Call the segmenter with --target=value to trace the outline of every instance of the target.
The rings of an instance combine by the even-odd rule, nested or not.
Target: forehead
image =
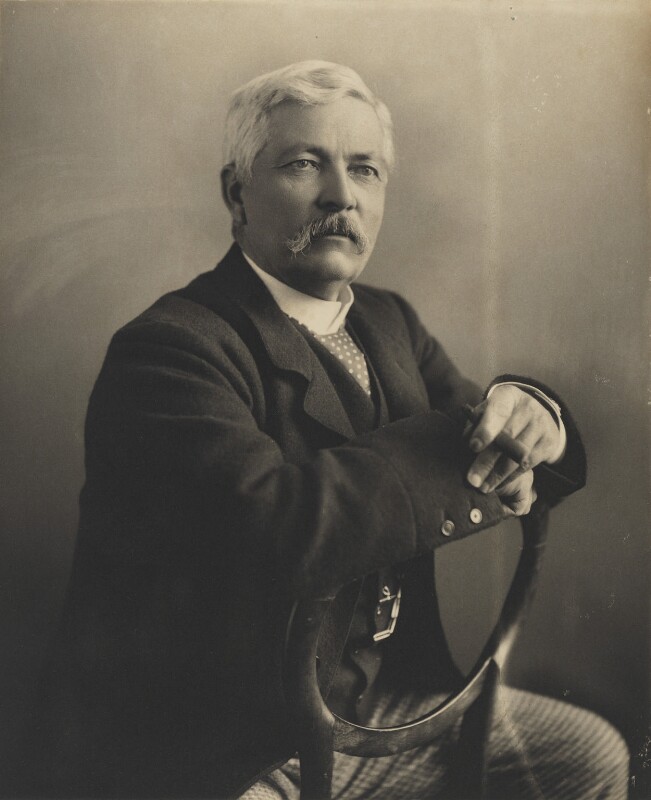
[[[270,112],[268,120],[267,143],[261,155],[274,159],[288,153],[304,150],[321,150],[330,155],[347,157],[364,154],[370,157],[384,160],[385,141],[383,128],[373,106],[355,97],[344,97],[325,104],[306,106],[290,101],[282,102]]]

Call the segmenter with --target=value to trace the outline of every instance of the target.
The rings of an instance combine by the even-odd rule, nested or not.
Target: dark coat
[[[504,516],[496,494],[481,495],[463,480],[470,458],[454,415],[462,403],[481,399],[476,387],[462,377],[403,300],[388,292],[357,284],[350,319],[382,386],[391,422],[370,433],[356,437],[331,381],[303,336],[284,315],[234,246],[214,271],[197,277],[187,288],[165,296],[114,336],[90,401],[86,429],[86,482],[81,495],[80,531],[63,622],[53,648],[44,691],[46,702],[43,730],[53,752],[47,791],[70,795],[225,797],[236,793],[265,768],[292,755],[295,745],[283,701],[280,674],[283,640],[289,609],[298,597],[332,597],[342,585],[386,565],[406,561],[450,541],[440,530],[445,519],[455,523],[454,541],[497,523]],[[567,494],[583,483],[583,454],[569,423],[572,459],[566,477],[548,470],[539,483],[554,495]],[[482,522],[474,525],[468,514],[473,507],[482,510]]]

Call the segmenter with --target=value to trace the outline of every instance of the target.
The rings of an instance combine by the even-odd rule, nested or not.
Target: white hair
[[[239,180],[247,183],[251,178],[253,162],[267,143],[268,117],[271,110],[284,101],[292,101],[306,106],[326,104],[348,96],[355,97],[371,105],[378,116],[384,135],[384,157],[390,169],[394,164],[393,126],[389,110],[384,103],[372,93],[355,71],[348,67],[327,61],[310,60],[292,64],[257,77],[235,91],[232,96],[226,116],[224,140],[224,160],[226,165],[233,167]]]

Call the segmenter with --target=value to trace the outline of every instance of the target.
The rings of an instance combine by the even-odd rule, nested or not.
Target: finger
[[[523,457],[519,460],[521,471],[526,471],[534,468],[544,461],[545,461],[548,453],[548,439],[545,434],[533,420],[524,429],[519,435],[516,441]]]
[[[467,477],[469,483],[484,492],[491,491],[507,478],[516,472],[523,473],[532,467],[529,457],[531,446],[538,436],[523,420],[516,420],[515,424],[518,438],[513,440],[518,446],[519,460],[513,458],[513,447],[509,447],[508,451],[502,452],[499,446],[500,437],[504,434],[498,435],[492,445],[481,452],[470,467]],[[507,425],[511,427],[511,420]]]
[[[546,438],[542,435],[537,427],[533,427],[528,438],[531,444],[528,444],[528,459],[530,466],[532,469],[545,460],[548,450],[547,442]]]
[[[534,466],[544,461],[548,461],[552,456],[556,454],[559,448],[560,432],[557,426],[553,423],[546,425],[536,425],[535,429],[538,434],[538,438],[532,448],[531,458]]]
[[[491,487],[494,486],[518,468],[518,463],[523,464],[525,469],[529,468],[525,452],[515,438],[526,428],[527,418],[518,414],[511,414],[508,399],[497,402],[491,398],[478,405],[473,412],[475,420],[481,415],[470,438],[469,447],[479,454],[468,471],[467,480],[473,486],[480,489],[491,474],[501,455],[499,446],[500,438],[510,439],[507,451],[512,459],[503,459],[499,479],[491,480]],[[491,489],[481,488],[484,492]]]
[[[502,502],[502,510],[505,515],[508,516],[518,517],[525,516],[530,512],[531,504],[518,499],[508,498],[506,502]]]
[[[516,440],[523,455],[519,464],[504,454],[495,462],[490,472],[485,476],[483,484],[479,488],[484,492],[489,492],[494,490],[506,480],[525,473],[532,469],[540,460],[535,460],[533,455],[536,444],[539,440],[539,435],[534,426],[529,425],[525,427]]]
[[[517,516],[522,516],[528,514],[532,505],[536,498],[536,493],[533,487],[533,474],[530,470],[510,480],[497,490],[499,496],[503,505],[510,509]]]
[[[500,451],[496,447],[490,446],[479,454],[474,460],[470,467],[467,475],[467,479],[470,484],[476,488],[480,488],[491,473],[501,455]]]
[[[507,481],[505,481],[498,489],[499,496],[504,496],[513,495],[517,493],[523,493],[529,495],[533,490],[534,474],[531,469],[520,474],[513,476]]]
[[[493,442],[494,446],[512,459],[520,464],[523,468],[528,469],[527,453],[525,448],[509,434],[504,431],[508,428],[519,429],[518,426],[511,425],[509,421],[501,432],[497,434]],[[475,409],[467,403],[462,409],[464,414],[470,422],[465,425],[463,434],[465,438],[470,438],[470,433],[474,427],[480,420],[483,412],[479,410],[479,406]]]
[[[528,467],[524,468],[514,461],[501,453],[494,465],[483,481],[479,488],[484,494],[493,491],[507,481],[527,471]]]
[[[479,453],[491,444],[499,433],[504,429],[507,422],[512,416],[515,404],[509,394],[495,394],[478,406],[477,410],[482,412],[481,418],[477,424],[469,442],[470,448],[475,452]],[[507,431],[512,435],[513,431]]]

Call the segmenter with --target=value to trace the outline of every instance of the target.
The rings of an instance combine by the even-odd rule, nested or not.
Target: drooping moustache
[[[286,245],[294,256],[306,253],[314,241],[328,235],[340,235],[350,238],[356,246],[358,254],[364,253],[370,243],[368,237],[359,226],[348,218],[335,213],[331,213],[323,217],[315,220],[305,225],[291,238],[286,240]]]

